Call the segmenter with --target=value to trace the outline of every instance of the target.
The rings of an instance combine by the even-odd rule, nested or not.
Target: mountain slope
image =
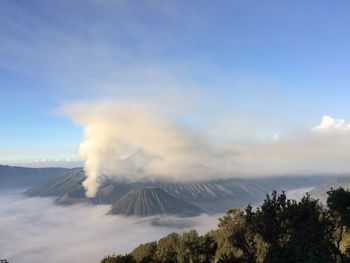
[[[192,203],[209,213],[225,212],[229,207],[241,207],[246,205],[249,203],[254,203],[261,200],[267,193],[257,184],[240,179],[228,179],[191,182],[176,182],[163,180],[159,180],[148,181],[146,180],[138,185],[144,185],[152,187],[158,187],[178,198]]]
[[[56,203],[67,205],[79,202],[87,202],[95,204],[112,204],[121,198],[131,190],[135,189],[148,187],[153,188],[159,188],[176,198],[192,204],[209,213],[221,213],[232,207],[242,208],[249,204],[256,204],[262,201],[267,193],[271,193],[272,190],[285,191],[308,187],[315,187],[315,190],[324,185],[324,189],[329,189],[330,183],[340,179],[339,184],[344,184],[349,177],[341,176],[312,176],[298,177],[294,176],[255,178],[233,178],[216,180],[189,182],[177,182],[169,180],[156,178],[145,178],[136,182],[115,181],[106,177],[103,179],[97,195],[93,198],[87,198],[85,195],[85,190],[82,185],[85,175],[83,169],[71,169],[63,175],[51,179],[38,187],[34,187],[26,193],[31,196],[57,196]],[[317,195],[314,190],[312,196]]]
[[[114,203],[110,212],[110,214],[122,214],[127,215],[148,216],[160,214],[174,214],[182,216],[194,216],[199,214],[203,211],[195,206],[187,202],[177,198],[171,195],[165,191],[159,188],[138,188],[132,190],[119,200]]]
[[[137,183],[141,186],[157,187],[162,189],[171,194],[179,198],[191,201],[222,198],[233,196],[236,195],[232,191],[224,186],[212,181],[185,182],[175,182],[163,180],[146,180]]]
[[[25,193],[30,196],[60,196],[78,189],[82,188],[82,181],[85,179],[83,169],[77,168],[73,169],[67,171],[62,175],[52,178],[43,184],[32,188]]]
[[[0,165],[0,188],[6,188],[27,187],[31,187],[45,182],[50,179],[55,177],[61,175],[70,170],[71,169],[65,168],[59,168],[55,167],[51,168],[32,168],[12,166],[4,165]]]
[[[87,198],[85,195],[85,190],[82,185],[82,183],[85,179],[85,174],[83,169],[78,168],[70,170],[62,175],[51,179],[44,183],[38,186],[32,188],[25,192],[26,195],[31,196],[57,196],[56,203],[66,205],[82,202],[90,202],[96,204],[111,204],[120,198],[134,187],[129,184],[125,184],[107,181],[103,183],[99,190],[97,194],[94,198]]]
[[[325,183],[320,185],[320,186],[314,188],[310,193],[312,197],[319,199],[322,203],[326,203],[327,195],[327,191],[328,191],[332,188],[336,189],[337,188],[342,187],[342,188],[350,190],[350,177],[336,177],[338,178],[334,178],[328,182]]]
[[[59,197],[55,200],[56,204],[68,205],[80,202],[90,202],[94,204],[111,204],[118,200],[127,193],[134,187],[130,184],[114,183],[106,184],[101,186],[98,192],[94,198],[87,198],[85,195],[85,190],[80,184],[77,189],[67,193]]]
[[[266,192],[260,187],[250,182],[246,183],[244,180],[232,179],[213,181],[187,182],[176,182],[164,180],[154,180],[146,179],[135,182],[118,182],[107,179],[103,180],[102,184],[96,196],[90,199],[86,198],[84,189],[82,185],[84,178],[84,173],[81,169],[77,169],[59,177],[52,179],[38,187],[34,187],[26,193],[30,196],[57,196],[56,203],[65,205],[80,202],[90,202],[96,204],[112,204],[123,196],[132,189],[148,187],[160,188],[179,199],[189,202],[194,203],[198,206],[203,208],[209,212],[222,212],[233,205],[237,206],[238,204],[245,205],[250,202],[254,202],[264,197]]]

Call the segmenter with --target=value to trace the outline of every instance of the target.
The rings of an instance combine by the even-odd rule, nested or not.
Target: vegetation
[[[156,242],[152,242],[140,245],[127,255],[118,255],[108,256],[100,261],[103,263],[130,262],[145,263],[170,263],[174,262],[185,263],[223,263],[227,262],[234,263],[277,263],[281,262],[288,263],[350,263],[350,191],[340,188],[328,191],[327,207],[322,205],[319,201],[312,198],[307,194],[298,202],[287,198],[284,192],[278,195],[276,191],[267,196],[263,204],[254,210],[250,205],[244,210],[236,209],[230,209],[223,217],[219,219],[218,228],[201,236],[194,230],[182,234],[172,233]]]
[[[135,259],[130,255],[111,255],[113,256],[108,256],[101,260],[100,262],[103,263],[136,263]]]

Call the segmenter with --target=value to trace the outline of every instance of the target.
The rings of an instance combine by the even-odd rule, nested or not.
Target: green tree
[[[213,261],[214,260],[218,245],[212,233],[211,234],[210,232],[205,235],[200,237],[200,246],[199,244],[200,249],[199,262],[202,263],[209,263]]]
[[[226,243],[230,246],[232,252],[220,257],[220,261],[227,260],[229,257],[232,261],[234,257],[237,262],[263,262],[266,253],[267,245],[262,239],[260,234],[253,228],[252,219],[254,217],[254,213],[252,211],[252,207],[248,206],[246,209],[246,213],[238,209],[230,209],[223,217],[219,219],[219,230],[221,235],[226,239]]]
[[[157,242],[151,242],[149,243],[141,244],[130,253],[136,261],[137,263],[141,263],[156,262],[156,256]]]
[[[342,242],[344,239],[344,235],[349,231],[350,225],[350,191],[344,189],[340,187],[341,188],[335,189],[331,188],[331,190],[327,192],[328,196],[327,201],[327,205],[329,209],[336,226],[336,231],[334,231],[335,241],[336,246],[337,250],[337,255],[341,262],[350,262],[350,247],[342,248]]]
[[[177,249],[179,246],[180,240],[181,238],[179,234],[175,233],[172,233],[162,238],[158,241],[156,253],[156,258],[158,262],[167,263],[173,263],[177,262]]]
[[[321,205],[318,200],[313,199],[307,194],[298,202],[287,198],[284,192],[279,194],[275,191],[268,195],[262,205],[254,209],[249,205],[244,211],[239,209],[231,209],[219,220],[218,229],[209,232],[201,236],[194,230],[180,234],[172,233],[162,238],[157,242],[152,242],[140,245],[128,255],[117,255],[107,256],[99,262],[104,263],[215,263],[280,263],[350,263],[350,248],[346,245],[350,243],[350,192],[341,188],[336,190],[332,189],[328,192],[327,207]]]
[[[255,229],[269,245],[265,261],[270,263],[287,262],[285,263],[305,262],[310,263],[335,262],[334,253],[334,246],[332,234],[333,228],[331,222],[322,207],[318,202],[307,195],[299,202],[289,200],[283,192],[279,196],[275,190],[270,198],[269,194],[261,207],[257,209],[255,223]]]
[[[200,261],[200,256],[201,250],[200,245],[200,239],[196,230],[191,230],[191,231],[183,233],[182,237],[181,237],[177,252],[177,262],[182,263],[199,263]]]
[[[111,255],[113,256],[108,256],[104,258],[99,262],[101,263],[137,263],[131,255]]]

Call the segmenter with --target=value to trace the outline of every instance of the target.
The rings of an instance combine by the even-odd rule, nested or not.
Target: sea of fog
[[[110,207],[106,205],[90,205],[56,206],[52,198],[30,198],[22,195],[23,189],[0,190],[0,259],[5,258],[12,263],[27,263],[48,262],[52,263],[75,262],[97,263],[104,255],[116,253],[127,253],[141,243],[155,240],[171,232],[182,232],[194,228],[201,234],[216,227],[218,217],[223,215],[203,215],[190,218],[180,218],[172,216],[163,216],[143,218],[106,215]],[[285,192],[288,197],[299,200],[307,192],[311,191],[313,187],[306,187]]]
[[[12,190],[0,190],[0,259],[5,258],[12,263],[25,263],[44,262],[56,263],[69,262],[98,262],[104,255],[116,253],[126,253],[141,243],[155,240],[171,232],[182,232],[194,228],[201,233],[216,227],[218,215],[211,216],[206,215],[190,218],[178,218],[170,216],[142,218],[106,215],[110,206],[102,205],[95,206],[91,205],[58,206],[53,203],[53,198],[29,198],[22,195],[23,190]]]
[[[306,195],[304,194],[309,193],[316,187],[303,187],[301,188],[294,189],[292,190],[286,191],[286,194],[287,198],[297,200],[295,201],[299,201]]]

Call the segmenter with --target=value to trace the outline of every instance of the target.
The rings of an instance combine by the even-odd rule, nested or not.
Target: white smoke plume
[[[135,180],[145,177],[164,177],[182,181],[188,181],[220,178],[234,176],[262,176],[266,175],[332,173],[350,173],[350,131],[345,121],[335,120],[330,117],[324,117],[322,123],[308,131],[283,137],[272,134],[270,140],[259,142],[253,140],[249,143],[243,143],[228,136],[224,139],[211,136],[204,131],[190,128],[175,121],[169,115],[161,114],[153,107],[137,104],[114,103],[104,101],[96,103],[77,103],[64,106],[65,112],[75,121],[84,127],[84,138],[80,146],[79,155],[84,163],[87,179],[83,182],[88,198],[96,195],[103,176],[120,179]]]
[[[168,117],[157,114],[149,107],[136,105],[115,104],[107,102],[93,104],[73,104],[68,107],[75,121],[84,126],[84,139],[80,146],[79,152],[80,158],[84,161],[87,177],[83,184],[86,190],[86,196],[94,197],[100,184],[101,175],[134,180],[147,176],[165,177],[183,180],[194,180],[200,178],[207,178],[211,176],[222,176],[230,172],[233,152],[228,152],[223,145],[218,143],[214,144],[212,140],[204,135],[183,126],[178,125]]]

